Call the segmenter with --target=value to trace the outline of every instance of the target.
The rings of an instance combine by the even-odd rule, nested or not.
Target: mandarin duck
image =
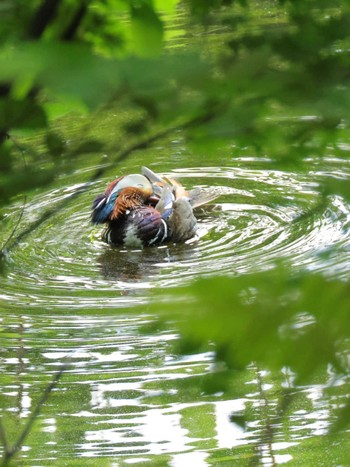
[[[175,180],[166,177],[162,178],[144,166],[141,174],[132,174],[120,177],[108,185],[105,193],[97,196],[93,203],[91,221],[96,224],[107,223],[101,238],[106,242],[113,245],[123,245],[129,247],[139,247],[164,244],[168,242],[181,243],[195,236],[197,229],[197,221],[193,212],[193,208],[204,204],[218,196],[218,194],[208,193],[201,189],[195,189],[188,192],[180,183]]]

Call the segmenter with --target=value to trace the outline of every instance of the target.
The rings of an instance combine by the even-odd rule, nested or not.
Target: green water
[[[259,160],[242,153],[241,158],[233,157],[229,147],[219,150],[220,166],[213,166],[212,158],[192,153],[179,134],[176,139],[165,140],[159,145],[136,154],[116,170],[109,170],[79,196],[69,197],[96,171],[99,154],[85,160],[85,167],[59,179],[54,186],[32,193],[25,206],[19,231],[24,230],[47,209],[57,209],[50,217],[24,238],[9,254],[8,268],[1,285],[1,311],[0,392],[3,420],[9,439],[14,441],[44,389],[65,361],[69,366],[43,408],[33,429],[16,458],[16,465],[189,465],[241,465],[290,463],[294,465],[340,465],[345,454],[323,438],[334,417],[334,407],[343,403],[348,393],[348,378],[337,379],[335,387],[332,372],[320,374],[318,380],[307,386],[294,386],[293,375],[287,370],[273,375],[251,364],[227,391],[211,394],[192,382],[194,377],[209,374],[213,366],[213,353],[207,352],[179,357],[173,350],[179,336],[175,328],[153,329],[154,316],[148,307],[154,291],[190,283],[197,278],[220,273],[233,276],[268,270],[281,258],[288,258],[294,270],[319,271],[330,277],[348,278],[350,260],[349,237],[350,205],[339,196],[330,196],[324,204],[319,195],[322,184],[329,179],[350,176],[350,162],[330,156],[323,161],[312,159],[297,171],[277,171],[267,159]],[[111,248],[100,241],[100,229],[89,225],[91,201],[116,174],[135,172],[145,163],[158,172],[177,177],[187,186],[218,186],[223,194],[213,205],[198,212],[199,238],[185,245],[172,245],[138,251]],[[6,239],[22,208],[20,201],[7,210],[7,231],[2,231],[2,241]],[[279,395],[286,391],[294,393],[293,402],[282,420],[278,414]],[[201,166],[192,166],[200,156]]]
[[[6,270],[0,278],[0,403],[2,424],[9,444],[15,443],[46,388],[64,364],[65,369],[58,383],[43,406],[21,449],[14,458],[13,465],[34,466],[169,466],[173,467],[244,466],[286,464],[296,466],[329,466],[350,465],[348,432],[341,432],[329,437],[328,431],[350,394],[349,375],[339,375],[331,365],[301,384],[289,368],[269,372],[252,362],[239,372],[232,371],[219,391],[216,384],[227,369],[215,360],[214,347],[193,353],[179,351],[179,330],[171,315],[166,326],[159,324],[154,307],[159,295],[193,283],[200,278],[217,276],[252,278],[251,289],[242,293],[254,292],[254,274],[272,271],[283,259],[288,263],[291,276],[300,272],[317,273],[329,279],[349,280],[350,254],[350,204],[341,194],[324,196],[325,186],[334,182],[349,182],[350,163],[346,158],[349,148],[346,137],[341,145],[329,147],[325,158],[312,155],[290,168],[273,165],[268,154],[259,158],[230,141],[208,147],[192,144],[179,129],[141,150],[132,151],[127,159],[112,167],[116,156],[123,148],[118,144],[133,145],[135,134],[125,143],[120,123],[137,124],[139,116],[132,112],[117,116],[118,109],[84,124],[84,117],[62,119],[57,125],[69,147],[84,140],[85,132],[105,142],[106,152],[82,154],[60,174],[51,185],[31,191],[26,198],[18,197],[1,212],[4,221],[0,234],[0,245],[4,244],[13,232],[18,241],[8,252]],[[144,164],[158,173],[177,178],[187,187],[215,187],[222,194],[216,201],[196,212],[199,224],[198,238],[183,245],[169,245],[141,250],[114,249],[100,241],[101,229],[90,224],[90,211],[93,199],[118,175],[139,172]],[[203,38],[197,30],[182,26],[185,19],[178,14],[174,28],[166,31],[167,48],[186,47],[190,41],[205,43],[207,54],[221,46],[226,30],[210,25]],[[303,332],[313,321],[306,309],[301,311],[291,329]],[[259,22],[272,23],[275,19],[264,6],[265,15],[252,12]],[[37,136],[25,141],[30,146],[41,151]]]

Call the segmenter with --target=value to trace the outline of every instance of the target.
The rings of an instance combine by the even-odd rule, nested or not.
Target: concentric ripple
[[[113,248],[100,242],[101,229],[91,226],[89,221],[91,202],[95,195],[103,190],[109,178],[91,185],[89,190],[70,199],[80,186],[75,184],[53,189],[32,198],[24,209],[24,220],[19,228],[24,228],[50,208],[57,207],[56,212],[22,240],[10,254],[11,263],[7,277],[3,279],[1,297],[8,307],[41,307],[44,303],[48,310],[71,308],[122,307],[147,301],[148,289],[158,286],[167,287],[179,285],[202,276],[216,273],[229,274],[244,274],[270,268],[281,258],[289,258],[293,267],[319,270],[331,275],[342,276],[350,269],[350,206],[340,195],[321,197],[321,186],[329,178],[350,177],[349,162],[330,158],[319,171],[317,161],[310,161],[308,172],[291,172],[271,170],[269,161],[258,161],[249,158],[236,161],[233,167],[182,168],[165,174],[178,177],[186,187],[214,187],[223,194],[211,205],[197,210],[199,225],[198,238],[184,245],[170,245],[139,250]],[[8,216],[8,226],[16,223],[21,207],[14,206]],[[4,240],[9,232],[4,232]]]

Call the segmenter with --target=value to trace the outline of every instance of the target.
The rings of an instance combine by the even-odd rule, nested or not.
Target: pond
[[[117,145],[121,122],[129,124],[132,147],[141,118],[134,106],[122,115],[107,106],[94,121],[69,115],[54,123],[68,147],[88,139],[84,129],[89,128],[93,137],[106,143],[107,151],[80,151],[73,163],[69,160],[50,185],[32,190],[25,198],[18,196],[0,212],[5,223],[0,233],[0,244],[9,247],[0,288],[0,453],[18,441],[27,423],[36,418],[13,460],[13,466],[169,466],[173,467],[244,466],[264,465],[327,466],[350,465],[348,431],[331,432],[340,410],[349,403],[349,375],[330,364],[301,381],[286,363],[282,368],[266,368],[253,361],[238,369],[227,368],[213,342],[193,350],[184,346],[179,325],[167,305],[187,309],[192,297],[180,293],[200,280],[216,278],[246,278],[247,289],[242,291],[243,300],[254,300],[256,275],[277,271],[280,264],[288,264],[291,279],[304,273],[348,284],[350,264],[350,198],[327,189],[336,183],[349,184],[350,169],[348,136],[341,123],[336,129],[345,137],[341,144],[328,145],[323,157],[313,151],[294,163],[274,164],[272,154],[258,157],[243,145],[221,137],[220,120],[213,132],[221,143],[193,144],[181,126],[148,144],[142,144],[126,158],[114,164],[125,147]],[[155,172],[179,180],[187,188],[200,187],[214,189],[221,195],[213,202],[196,210],[199,228],[197,238],[180,245],[170,244],[141,250],[112,247],[101,241],[101,228],[90,223],[92,201],[116,176],[140,172],[142,166],[148,166]],[[191,24],[185,11],[174,16],[165,29],[167,51],[195,47],[204,48],[209,64],[226,37],[234,60],[236,39],[244,36],[246,24],[240,9],[236,17],[225,16],[219,27],[209,22],[204,35],[202,28]],[[153,73],[146,92],[155,98],[166,97],[164,120],[176,118],[201,100],[195,88],[201,72],[194,69],[202,62],[186,57],[194,87],[184,85],[173,99],[166,95],[175,90],[171,87],[154,91]],[[276,16],[276,2],[262,2],[250,9],[253,35],[245,42],[249,53],[262,23],[272,35],[288,20],[285,13]],[[323,122],[309,115],[301,118],[300,105],[293,115],[284,115],[277,98],[271,105],[273,119],[287,122],[309,121],[311,129],[334,124],[331,108],[329,121]],[[255,78],[237,75],[257,70],[247,62],[233,77],[238,81],[231,95],[236,96],[254,87]],[[280,328],[281,332],[309,329],[313,317],[302,308],[291,328]],[[252,94],[244,121],[241,137],[251,114],[258,117],[259,95]],[[22,140],[40,155],[43,151],[41,135]],[[209,99],[210,93],[221,92],[220,80],[211,88],[204,78],[200,91]],[[287,69],[289,53],[281,60],[269,60],[269,70]],[[260,92],[265,96],[277,81],[270,83],[268,72]],[[222,51],[220,73],[228,67],[228,49]],[[255,57],[264,68],[265,54],[272,42]],[[234,111],[221,133],[230,135]],[[172,115],[166,108],[178,99],[179,106]],[[334,57],[322,42],[322,58]],[[181,321],[193,324],[193,317],[178,313]],[[334,90],[334,107],[340,104],[342,94]],[[336,55],[348,42],[335,41]],[[344,368],[348,369],[347,341],[344,345]],[[165,122],[157,121],[146,102],[144,106],[159,127]],[[320,92],[318,111],[328,103]],[[162,70],[171,75],[176,60]],[[20,94],[27,85],[25,78],[16,91]],[[121,71],[139,70],[140,63]],[[309,37],[318,42],[317,29]],[[282,350],[271,345],[271,354]],[[299,28],[307,16],[300,15]],[[137,78],[130,88],[143,82]],[[93,79],[84,83],[88,91]],[[233,23],[235,34],[228,36]],[[332,295],[326,305],[332,307]]]
[[[50,216],[21,240],[9,255],[9,263],[1,287],[0,379],[2,416],[8,439],[14,441],[47,386],[64,363],[67,367],[46,403],[16,459],[17,465],[169,465],[174,466],[245,465],[290,463],[294,465],[340,465],[343,452],[321,441],[334,416],[332,406],[341,404],[349,393],[348,378],[337,378],[330,372],[321,375],[311,385],[295,386],[289,369],[273,374],[251,363],[235,382],[235,387],[224,392],[208,393],[192,380],[212,372],[214,357],[211,351],[179,356],[173,349],[179,335],[175,326],[163,329],[152,326],[155,318],[149,307],[155,291],[187,284],[199,277],[221,274],[235,276],[270,270],[281,258],[287,258],[295,270],[318,271],[330,277],[347,278],[350,261],[350,205],[339,196],[320,197],[325,180],[350,177],[350,162],[331,156],[324,159],[313,158],[297,170],[276,170],[267,158],[257,159],[242,152],[240,157],[233,157],[230,148],[220,149],[220,166],[213,166],[213,159],[200,154],[201,166],[193,166],[193,155],[180,135],[139,152],[115,170],[108,170],[78,196],[72,196],[98,168],[96,155],[92,155],[76,173],[60,177],[54,186],[34,192],[25,205],[20,230],[24,230],[50,208]],[[118,174],[139,172],[145,160],[154,171],[179,178],[186,187],[217,187],[221,194],[217,200],[197,212],[200,227],[198,238],[184,245],[171,245],[132,251],[105,245],[100,239],[101,229],[90,224],[89,219],[92,200]],[[295,396],[283,420],[278,414],[279,395],[287,390]],[[7,228],[15,226],[23,205],[19,202],[7,210]],[[8,237],[8,232],[2,232],[1,243]]]

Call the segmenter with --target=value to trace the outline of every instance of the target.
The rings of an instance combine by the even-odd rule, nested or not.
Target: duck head
[[[116,219],[124,211],[131,208],[135,205],[146,202],[146,200],[154,196],[158,199],[154,192],[152,184],[145,175],[135,174],[131,174],[119,178],[109,184],[104,194],[98,195],[93,202],[91,221],[96,224],[107,222],[109,220]]]

